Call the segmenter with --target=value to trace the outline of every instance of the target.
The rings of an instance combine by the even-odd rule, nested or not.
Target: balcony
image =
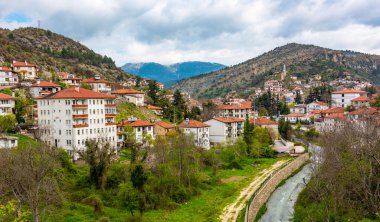
[[[116,104],[105,104],[105,107],[116,107]]]
[[[86,104],[76,104],[72,105],[72,108],[75,109],[84,109],[88,108],[88,105]]]
[[[83,128],[88,127],[88,124],[77,124],[73,125],[73,128]]]
[[[105,123],[105,126],[115,126],[118,124],[114,122],[108,122],[110,123]]]
[[[117,114],[106,113],[105,115],[106,119],[108,117],[115,117],[116,115]]]
[[[88,118],[88,114],[76,114],[78,115],[73,115],[73,118],[76,119],[83,119]]]

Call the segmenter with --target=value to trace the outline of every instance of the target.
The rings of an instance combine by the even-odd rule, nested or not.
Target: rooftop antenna
[[[38,20],[38,29],[40,29],[40,20]]]

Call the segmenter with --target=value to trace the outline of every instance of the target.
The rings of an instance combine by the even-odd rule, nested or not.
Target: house
[[[158,85],[159,90],[163,90],[164,88],[164,84],[160,82],[157,82],[157,87]]]
[[[30,94],[31,92],[32,97],[36,97],[53,93],[60,91],[61,87],[60,85],[50,82],[37,80],[37,82],[31,85],[30,89],[29,87]]]
[[[312,102],[306,105],[307,109],[306,110],[307,113],[312,113],[313,111],[320,110],[328,109],[329,107],[327,103],[320,101],[315,101],[313,102]]]
[[[343,126],[346,119],[346,117],[344,113],[334,113],[330,115],[325,117],[323,120],[322,125],[322,131],[331,131],[336,130],[342,127]]]
[[[133,131],[135,138],[136,142],[141,143],[143,142],[143,137],[147,136],[151,137],[153,140],[154,136],[154,123],[148,122],[149,121],[140,120],[134,117],[131,117],[117,125],[118,133],[118,144],[119,148],[121,143],[122,144],[125,140],[125,135],[121,132],[123,132],[125,127],[131,127]]]
[[[8,115],[9,114],[13,114],[13,110],[15,107],[15,102],[16,98],[2,93],[0,93],[0,116]]]
[[[370,107],[370,99],[366,96],[361,96],[356,98],[351,101],[352,105],[357,109],[357,108],[366,107]]]
[[[291,123],[296,123],[298,121],[304,120],[305,115],[300,113],[291,113],[289,114],[284,116],[286,122],[287,121]]]
[[[183,129],[184,133],[188,134],[192,134],[194,138],[194,141],[195,145],[209,150],[210,146],[209,131],[210,126],[207,124],[194,120],[185,119],[179,126],[179,128]]]
[[[136,79],[132,78],[131,78],[126,81],[121,83],[122,86],[125,87],[132,87],[136,86],[137,82]]]
[[[144,92],[132,89],[118,89],[120,90],[112,91],[111,94],[116,96],[116,97],[125,99],[127,102],[135,104],[137,106],[144,106],[144,97],[145,93]]]
[[[356,98],[360,97],[361,96],[367,96],[367,92],[359,90],[349,89],[343,89],[338,91],[332,92],[331,99],[332,97],[332,102],[331,106],[334,107],[346,107],[352,105],[351,101]]]
[[[219,111],[219,115],[223,117],[227,117],[246,118],[251,118],[252,116],[252,102],[248,101],[238,102],[233,101],[235,102],[228,102],[222,105],[217,107],[217,108]]]
[[[0,135],[0,149],[4,149],[17,147],[18,145],[18,137],[8,136],[6,136]]]
[[[290,108],[290,113],[296,113],[305,114],[307,109],[308,108],[304,105],[297,105],[295,106]]]
[[[232,117],[214,117],[214,118],[205,122],[206,124],[210,126],[209,134],[210,142],[214,143],[218,143],[225,142],[230,140],[233,141],[237,139],[243,133],[244,119]]]
[[[348,113],[347,112],[347,117],[351,120],[368,119],[369,119],[372,117],[378,115],[376,114],[380,114],[380,109],[374,108],[368,108],[364,107],[356,110],[352,111]]]
[[[156,121],[154,125],[154,134],[157,136],[163,136],[168,135],[166,134],[172,131],[175,131],[175,126],[172,124],[161,121]]]
[[[11,65],[12,69],[13,72],[18,73],[22,81],[23,80],[34,80],[37,76],[37,69],[36,65],[28,63],[27,61],[22,62],[20,61],[13,61]]]
[[[94,78],[86,79],[82,81],[82,83],[89,84],[91,88],[93,91],[102,93],[106,94],[110,94],[112,90],[111,87],[111,82],[101,79],[99,75],[96,75]]]
[[[269,80],[264,83],[264,89],[265,91],[269,91],[274,94],[278,94],[282,92],[282,85],[281,81],[275,80]]]
[[[50,146],[63,148],[76,159],[76,151],[85,149],[85,142],[88,140],[94,140],[98,142],[109,142],[112,147],[116,148],[117,134],[115,118],[116,112],[115,97],[76,86],[69,88],[44,96],[36,98],[37,102],[38,120],[38,127],[41,134],[41,140]]]
[[[63,81],[66,85],[71,86],[80,86],[81,81],[82,79],[78,77],[75,76],[75,74],[71,74],[66,72],[62,72],[58,73],[58,75]]]
[[[279,136],[278,127],[278,123],[272,120],[265,118],[254,118],[249,121],[249,123],[254,125],[255,126],[259,126],[268,129],[268,130],[271,135],[272,139],[277,139]]]
[[[161,107],[151,105],[147,104],[146,107],[154,112],[156,115],[161,116],[163,115],[163,111]]]
[[[323,118],[332,114],[339,113],[344,113],[344,108],[342,107],[334,107],[336,108],[332,108],[323,110],[320,111],[320,117],[322,117]]]
[[[11,71],[13,70],[7,67],[0,67],[0,85],[14,85],[18,83],[18,76]]]

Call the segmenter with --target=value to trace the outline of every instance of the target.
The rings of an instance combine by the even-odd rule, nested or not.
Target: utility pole
[[[38,20],[38,29],[40,29],[40,20]]]

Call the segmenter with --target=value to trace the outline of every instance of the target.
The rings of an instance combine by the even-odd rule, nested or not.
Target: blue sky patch
[[[23,23],[31,21],[32,20],[28,17],[22,14],[17,12],[12,12],[14,13],[11,13],[5,16],[4,21],[5,19],[5,22],[9,23],[14,22]]]

